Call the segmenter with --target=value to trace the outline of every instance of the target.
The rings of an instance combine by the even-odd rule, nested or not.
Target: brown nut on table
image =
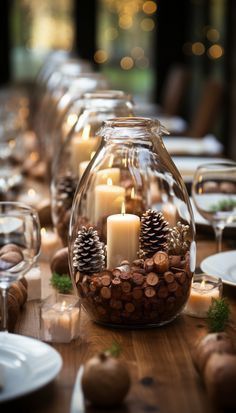
[[[5,253],[1,255],[0,262],[0,269],[4,270],[5,269],[9,269],[20,263],[23,259],[23,255],[20,250],[20,252],[12,251],[8,251],[10,252],[5,252]]]
[[[225,409],[233,409],[229,411],[235,412],[236,406],[236,394],[235,390],[236,376],[236,356],[231,354],[221,353],[213,353],[207,360],[204,372],[204,381],[208,396],[211,400],[218,408]]]
[[[50,265],[51,271],[60,274],[69,274],[69,270],[68,253],[68,247],[64,247],[64,248],[59,249],[54,255],[51,260]]]
[[[192,358],[195,366],[197,370],[201,373],[203,373],[206,363],[209,357],[214,353],[222,353],[235,354],[235,348],[233,343],[231,339],[226,332],[219,332],[217,333],[210,333],[203,337],[197,344],[195,348],[192,353]]]
[[[0,256],[1,256],[6,253],[11,252],[16,252],[21,253],[21,249],[18,245],[11,243],[4,245],[0,250]]]

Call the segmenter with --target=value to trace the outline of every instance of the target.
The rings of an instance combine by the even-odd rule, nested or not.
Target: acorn
[[[69,270],[68,253],[68,247],[64,247],[64,248],[59,249],[54,255],[51,260],[50,265],[50,266],[52,273],[56,272],[58,274],[69,274]]]
[[[130,388],[131,382],[129,370],[125,364],[118,359],[106,353],[101,353],[88,360],[85,364],[81,382],[82,388],[85,398],[91,402],[94,406],[107,408],[109,407],[113,407],[122,403]]]
[[[8,329],[10,332],[13,331],[18,317],[20,309],[19,303],[14,293],[9,291],[8,294]]]
[[[234,412],[236,408],[236,394],[235,390],[236,376],[236,355],[229,354],[225,353],[213,353],[207,360],[204,372],[204,381],[208,396],[215,406],[224,409],[232,409]]]
[[[0,255],[2,255],[9,252],[16,252],[21,253],[21,249],[18,245],[11,243],[4,245],[0,250]]]
[[[193,361],[196,368],[200,373],[203,373],[206,363],[209,357],[214,353],[222,353],[235,354],[235,348],[233,343],[230,337],[224,332],[219,332],[217,333],[212,333],[208,334],[201,339],[198,343],[195,349],[193,350],[192,355]]]

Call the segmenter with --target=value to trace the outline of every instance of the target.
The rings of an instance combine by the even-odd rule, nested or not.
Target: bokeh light
[[[120,64],[121,68],[125,70],[130,70],[134,66],[134,62],[132,58],[128,56],[126,56],[121,59]]]
[[[220,35],[219,31],[213,28],[211,28],[207,30],[206,36],[209,41],[214,42],[214,43],[218,41],[220,37]]]
[[[152,31],[154,29],[155,25],[154,20],[150,18],[145,18],[141,21],[140,25],[142,30],[145,31]]]
[[[104,50],[100,49],[96,51],[94,55],[94,59],[96,63],[101,64],[106,62],[108,58],[108,53]]]
[[[224,52],[224,51],[223,47],[218,44],[215,44],[213,45],[209,48],[207,53],[210,58],[213,59],[218,59],[223,56]]]
[[[125,30],[129,29],[131,28],[133,24],[133,20],[131,15],[127,14],[122,14],[119,18],[119,27]]]
[[[205,51],[205,47],[203,43],[199,42],[196,42],[192,44],[192,53],[195,55],[199,56],[203,55]]]
[[[150,15],[156,12],[157,8],[157,4],[153,1],[145,1],[143,5],[143,9],[144,13],[148,14],[149,15]]]
[[[134,59],[138,59],[143,57],[144,55],[144,49],[142,47],[136,46],[134,47],[133,47],[131,51],[131,55]]]

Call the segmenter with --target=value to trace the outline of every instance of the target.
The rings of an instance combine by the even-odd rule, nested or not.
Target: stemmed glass
[[[39,254],[41,241],[40,234],[40,225],[37,212],[29,206],[18,202],[0,202],[0,288],[2,295],[2,331],[8,331],[7,323],[8,311],[7,300],[8,302],[8,289],[13,282],[21,278],[32,266],[36,260]]]
[[[224,162],[203,164],[198,167],[193,178],[192,191],[192,198],[197,209],[202,216],[210,222],[214,230],[216,239],[218,252],[222,251],[222,233],[225,226],[233,222],[236,216],[236,163],[230,161]]]

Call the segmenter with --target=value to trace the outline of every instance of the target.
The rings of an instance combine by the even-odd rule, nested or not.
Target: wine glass
[[[37,212],[31,206],[16,202],[0,202],[0,288],[2,295],[2,331],[8,331],[7,325],[8,307],[7,309],[8,290],[11,284],[15,281],[19,279],[29,270],[36,260],[39,254],[41,241],[40,234],[40,225]]]
[[[193,178],[192,191],[192,197],[195,205],[200,214],[212,224],[214,230],[217,243],[217,249],[219,253],[222,249],[222,237],[223,229],[235,219],[236,215],[236,163],[229,161],[225,162],[214,162],[200,165],[197,169]]]

